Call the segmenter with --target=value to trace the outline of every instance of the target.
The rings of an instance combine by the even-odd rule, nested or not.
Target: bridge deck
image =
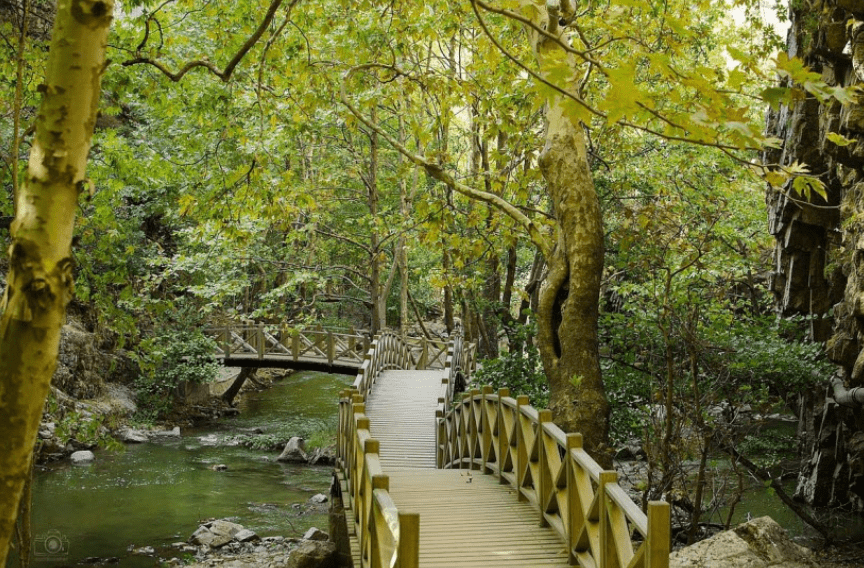
[[[434,469],[436,465],[436,422],[435,413],[442,382],[446,375],[444,370],[428,370],[424,371],[386,371],[381,374],[366,403],[366,414],[371,418],[370,433],[381,442],[380,453],[382,467],[386,473],[393,467],[417,467]]]
[[[381,375],[367,402],[366,413],[370,418],[372,435],[380,441],[380,453],[383,471],[390,477],[390,494],[400,511],[420,513],[420,566],[424,568],[443,567],[499,567],[568,566],[567,549],[552,529],[539,526],[539,514],[530,504],[518,502],[512,487],[499,485],[495,478],[475,471],[435,469],[435,413],[443,371],[387,371]],[[355,566],[360,566],[356,539],[352,539]]]

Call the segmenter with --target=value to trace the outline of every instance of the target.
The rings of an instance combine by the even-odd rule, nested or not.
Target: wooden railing
[[[330,365],[338,364],[347,367],[360,368],[371,345],[369,337],[352,330],[330,330],[321,328],[302,330],[276,325],[255,324],[251,325],[228,325],[212,326],[204,330],[205,334],[214,339],[217,345],[216,357],[224,359],[268,360],[285,359],[295,362],[311,360],[325,362]],[[452,340],[406,337],[400,339],[409,358],[402,369],[443,369],[447,366],[448,355],[452,354],[454,342],[460,344],[457,366],[467,374],[474,368],[475,345],[462,341],[461,336],[457,335]],[[400,337],[388,332],[380,337]]]
[[[399,513],[389,494],[389,479],[380,468],[379,441],[371,437],[369,429],[370,422],[365,413],[365,401],[382,371],[394,369],[409,369],[413,363],[409,347],[399,336],[387,333],[375,339],[367,353],[352,387],[340,394],[339,415],[339,430],[337,440],[337,464],[342,473],[347,494],[342,494],[354,516],[354,525],[360,546],[361,568],[417,568],[419,564],[419,514]]]
[[[353,390],[343,392],[340,398],[340,433],[339,438],[340,466],[345,476],[347,495],[343,494],[353,515],[354,524],[360,547],[361,568],[372,567],[415,568],[419,567],[419,515],[399,512],[389,494],[389,477],[383,473],[380,462],[379,441],[371,437],[369,430],[369,420],[365,415],[365,406],[362,395]]]
[[[670,516],[668,502],[650,502],[645,513],[631,500],[617,482],[617,472],[604,470],[583,450],[581,434],[566,434],[553,423],[550,410],[538,410],[529,405],[527,396],[512,398],[506,388],[495,394],[490,386],[464,394],[460,402],[438,418],[438,468],[476,469],[497,476],[501,483],[513,485],[517,499],[534,504],[541,525],[552,527],[566,544],[570,562],[588,568],[668,568],[670,547]]]
[[[217,358],[249,358],[261,360],[275,358],[286,358],[296,362],[305,359],[326,361],[331,365],[337,362],[348,365],[361,366],[365,354],[369,348],[370,342],[367,337],[352,331],[335,331],[320,329],[306,330],[302,331],[284,326],[270,326],[263,324],[255,325],[233,325],[213,326],[206,329],[205,334],[214,338],[217,344]]]

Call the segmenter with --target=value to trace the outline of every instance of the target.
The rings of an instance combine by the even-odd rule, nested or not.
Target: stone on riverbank
[[[315,527],[311,527],[303,536],[303,540],[324,541],[329,540],[329,535],[323,531]]]
[[[292,550],[289,556],[287,564],[287,568],[336,568],[336,546],[332,542],[326,541],[305,540]]]
[[[670,557],[670,568],[813,568],[817,566],[809,550],[796,544],[789,538],[784,529],[768,516],[755,519],[749,522],[673,553]]]

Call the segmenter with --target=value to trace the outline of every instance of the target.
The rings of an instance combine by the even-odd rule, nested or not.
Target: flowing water
[[[229,437],[244,428],[261,427],[266,433],[306,435],[330,428],[335,431],[337,420],[337,393],[351,382],[352,377],[310,372],[292,374],[267,391],[245,395],[240,404],[241,416],[223,420],[214,428],[184,431],[180,438],[129,446],[120,452],[97,451],[94,463],[76,466],[65,461],[35,475],[33,490],[33,565],[38,567],[74,565],[90,557],[117,557],[120,566],[140,568],[157,565],[158,558],[129,554],[129,547],[153,546],[158,549],[187,539],[203,519],[230,518],[261,535],[301,536],[311,525],[327,530],[327,511],[309,507],[309,498],[318,493],[328,493],[332,469],[274,462],[278,453],[254,450],[238,446],[213,445],[213,441]],[[212,471],[214,464],[226,464],[228,471]],[[17,559],[11,558],[9,566],[17,566]],[[170,549],[161,556],[171,557]]]

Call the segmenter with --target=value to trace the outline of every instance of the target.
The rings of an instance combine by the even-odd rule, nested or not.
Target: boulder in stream
[[[81,464],[92,462],[96,458],[92,451],[86,450],[82,450],[73,452],[70,457],[72,463]]]
[[[305,442],[303,438],[299,437],[292,437],[287,443],[281,454],[276,460],[280,462],[305,463],[308,461],[308,457],[305,451]]]
[[[146,431],[125,427],[118,432],[119,437],[122,442],[131,443],[144,443],[149,441],[149,437]]]

